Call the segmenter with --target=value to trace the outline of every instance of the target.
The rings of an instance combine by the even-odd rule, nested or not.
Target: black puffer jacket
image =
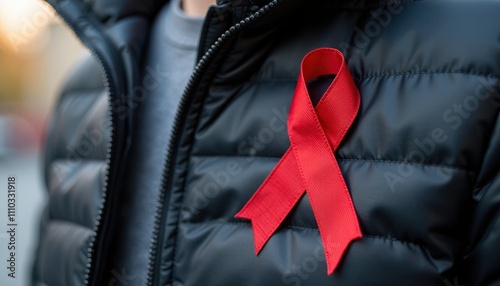
[[[388,1],[222,0],[208,12],[200,44],[199,61],[181,102],[168,151],[161,149],[157,154],[168,154],[159,166],[164,174],[164,185],[157,189],[131,189],[126,183],[136,155],[129,152],[138,117],[134,110],[137,87],[144,83],[142,63],[149,27],[162,2],[149,0],[48,0],[98,60],[83,62],[69,81],[54,112],[47,139],[46,176],[50,199],[42,221],[40,243],[33,273],[33,283],[40,286],[85,285],[173,285],[177,286],[310,285],[419,285],[500,285],[500,127],[499,122],[500,34],[500,1]],[[285,124],[302,57],[317,47],[335,47],[342,51],[359,89],[362,101],[359,116],[335,154],[352,196],[364,237],[352,243],[335,274],[328,276],[316,222],[306,195],[259,255],[254,255],[252,229],[247,221],[234,219],[289,146]]]

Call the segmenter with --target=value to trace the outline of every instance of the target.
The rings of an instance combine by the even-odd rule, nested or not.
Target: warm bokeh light
[[[54,12],[48,5],[40,0],[0,0],[0,48],[12,52],[16,52],[29,53],[38,52],[46,46],[49,40],[48,37],[47,26],[56,19]]]
[[[36,146],[40,144],[47,113],[52,105],[65,75],[83,49],[72,33],[62,22],[48,4],[40,0],[0,0],[0,117],[15,118],[8,121],[10,126],[25,126],[32,124],[32,128],[10,128],[14,134],[24,138],[30,138],[31,145]],[[36,132],[36,136],[24,136],[28,132]],[[13,124],[21,119],[24,119],[25,124]],[[15,144],[15,146],[29,147],[30,144]]]

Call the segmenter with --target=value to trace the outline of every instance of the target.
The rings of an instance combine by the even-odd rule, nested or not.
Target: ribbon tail
[[[320,232],[326,258],[328,276],[331,275],[337,268],[344,254],[354,240],[362,237],[362,233],[360,229],[359,223],[350,194],[343,178],[339,166],[333,164],[334,172],[329,178],[336,189],[312,189],[307,191]],[[329,193],[325,196],[325,191]]]
[[[235,215],[236,218],[245,219],[250,219],[254,233],[255,249],[255,253],[258,254],[267,242],[296,204],[305,192],[305,188],[301,188],[302,184],[301,176],[291,149],[289,148],[277,165],[256,192],[239,213]]]

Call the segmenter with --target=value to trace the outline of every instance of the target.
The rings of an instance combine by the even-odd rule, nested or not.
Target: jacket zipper
[[[158,242],[162,240],[163,236],[161,229],[162,223],[166,214],[165,206],[167,199],[167,189],[172,166],[172,161],[178,140],[181,123],[186,116],[187,109],[191,96],[195,90],[196,85],[203,74],[207,67],[218,51],[230,38],[245,27],[255,22],[280,5],[283,0],[274,0],[261,8],[256,12],[237,23],[224,32],[207,51],[198,62],[183,94],[180,100],[179,107],[175,117],[172,133],[168,147],[167,156],[164,165],[164,170],[162,182],[162,187],[158,201],[156,212],[153,232],[151,246],[149,252],[149,261],[147,283],[148,286],[154,286],[155,270],[159,253],[158,248]]]
[[[62,19],[64,24],[74,31],[77,37],[84,46],[89,49],[92,55],[98,64],[108,97],[108,111],[107,119],[109,123],[109,133],[110,138],[107,145],[104,180],[103,185],[101,202],[99,206],[92,231],[93,233],[90,239],[87,250],[87,261],[85,267],[83,286],[89,286],[91,282],[92,269],[94,268],[95,260],[96,241],[100,232],[103,218],[103,214],[109,189],[109,178],[111,162],[111,157],[114,152],[116,139],[115,128],[116,119],[115,112],[113,112],[113,106],[112,102],[115,91],[111,84],[109,79],[110,77],[105,67],[105,63],[91,41],[87,39],[79,27],[72,22],[65,13],[62,13],[49,2],[49,7]]]

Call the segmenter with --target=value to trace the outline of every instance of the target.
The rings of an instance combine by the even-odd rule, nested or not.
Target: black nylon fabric
[[[82,285],[87,261],[87,251],[102,197],[103,180],[106,167],[106,147],[109,142],[109,122],[107,122],[107,98],[100,72],[95,62],[87,55],[69,78],[53,114],[49,127],[45,150],[45,174],[49,200],[41,220],[40,237],[33,273],[33,285]],[[79,75],[86,74],[85,78]]]
[[[221,48],[196,84],[181,125],[166,189],[167,196],[158,251],[160,261],[154,274],[154,285],[432,285],[500,285],[500,189],[498,160],[500,156],[499,96],[500,38],[500,1],[477,1],[404,1],[400,2],[368,1],[285,1],[262,19],[239,32]],[[289,146],[286,121],[301,61],[305,54],[318,47],[333,47],[342,50],[361,95],[362,103],[358,117],[335,155],[352,196],[364,237],[352,243],[335,274],[327,276],[322,244],[308,199],[305,195],[279,230],[268,242],[258,257],[253,252],[253,238],[250,223],[233,218],[257,189]],[[72,255],[46,242],[48,237],[58,237],[68,226],[46,227],[57,220],[75,222],[91,229],[97,206],[101,163],[94,165],[78,165],[78,171],[62,173],[61,180],[74,182],[61,194],[51,191],[49,206],[52,217],[44,218],[40,248],[35,269],[35,285],[80,285],[85,253]],[[62,97],[53,122],[62,126],[49,133],[48,142],[54,146],[84,140],[72,126],[91,126],[83,110],[97,120],[106,114],[105,101],[91,100],[92,92]],[[126,27],[139,27],[131,38],[124,29],[114,28],[113,41],[122,45],[143,35],[148,21],[135,20]],[[214,30],[206,25],[201,50],[206,49],[220,30],[221,18],[213,17]],[[145,285],[146,273],[137,273],[129,280],[113,280],[124,285]],[[60,273],[52,273],[41,265],[58,261],[69,265]],[[55,181],[50,166],[57,166],[57,156],[48,155],[47,182]],[[86,247],[83,237],[66,246],[75,252]],[[117,229],[133,231],[125,216],[115,223]],[[83,79],[79,86],[86,86],[88,70],[83,69],[77,77]],[[129,74],[136,73],[139,59],[134,56]],[[114,277],[106,274],[98,285],[108,285]],[[141,55],[142,45],[140,40],[133,50],[134,55]],[[103,272],[112,274],[113,264],[106,263]],[[152,233],[143,233],[141,239],[152,239]],[[150,212],[148,223],[154,223],[154,214]],[[102,159],[103,152],[94,155]]]

